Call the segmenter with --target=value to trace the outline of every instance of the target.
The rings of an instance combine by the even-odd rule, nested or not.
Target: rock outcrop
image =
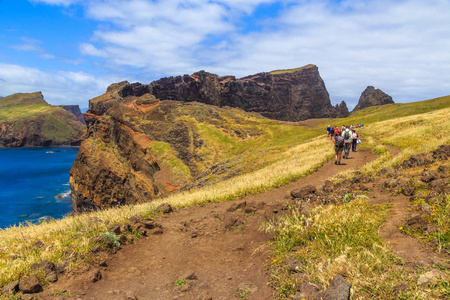
[[[49,105],[44,99],[40,91],[35,93],[20,93],[0,98],[0,147],[58,146],[67,145],[78,146],[84,137],[84,126],[75,116],[62,108]]]
[[[349,115],[349,111],[347,106],[345,102],[346,101],[340,101],[342,102],[338,105],[337,103],[335,107],[337,111],[337,117],[340,118],[344,118],[348,116]]]
[[[70,173],[70,180],[73,207],[76,212],[91,210],[113,206],[140,203],[150,201],[156,197],[163,196],[175,191],[184,190],[216,183],[222,180],[261,168],[260,159],[262,151],[268,156],[271,150],[267,148],[278,135],[310,132],[310,137],[318,134],[313,130],[266,119],[259,114],[246,112],[239,108],[223,107],[201,103],[194,101],[188,102],[168,100],[159,100],[152,94],[148,93],[148,86],[123,82],[110,85],[105,94],[90,100],[89,109],[85,114],[87,126],[87,137],[82,143]],[[215,91],[204,89],[194,89],[206,95],[211,95]],[[196,80],[192,85],[199,84]],[[192,80],[187,77],[184,81]]]
[[[349,113],[344,102],[335,107],[331,105],[327,91],[316,66],[311,65],[298,69],[262,73],[240,79],[230,76],[223,77],[202,71],[189,75],[164,78],[146,85],[135,83],[131,84],[126,81],[110,85],[104,94],[89,101],[89,110],[84,114],[87,126],[87,137],[80,146],[80,150],[71,170],[70,175],[73,208],[77,212],[119,205],[142,203],[178,190],[202,186],[257,169],[258,163],[252,163],[248,153],[255,153],[236,145],[248,144],[257,139],[269,139],[272,134],[266,134],[268,124],[275,121],[266,120],[263,116],[279,120],[296,121],[312,118],[345,116]],[[234,149],[242,148],[237,154]]]
[[[238,79],[233,76],[227,76],[219,77],[218,75],[202,71],[189,75],[163,78],[148,85],[120,83],[121,89],[119,96],[124,97],[132,95],[138,97],[148,93],[161,100],[173,100],[189,102],[196,101],[221,107],[225,106],[238,107],[248,112],[256,112],[268,118],[286,121],[299,121],[311,118],[338,117],[348,117],[348,107],[343,103],[336,107],[332,106],[324,83],[315,65],[308,65],[301,68],[290,70],[283,70],[260,73]]]
[[[86,123],[84,119],[84,116],[81,111],[78,105],[60,105],[58,106],[73,114],[77,119],[79,121],[84,125],[86,125]]]
[[[353,111],[357,111],[372,106],[376,106],[395,103],[394,102],[391,96],[388,95],[379,89],[376,89],[372,86],[368,86],[363,92],[361,95],[357,105],[355,107]]]

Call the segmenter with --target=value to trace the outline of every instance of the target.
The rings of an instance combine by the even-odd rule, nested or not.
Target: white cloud
[[[2,96],[6,96],[15,93],[21,92],[25,93],[30,92],[42,91],[46,101],[53,105],[68,104],[78,104],[82,107],[88,107],[88,100],[105,92],[108,85],[114,82],[119,81],[119,77],[110,75],[98,77],[93,75],[82,72],[67,72],[63,71],[51,72],[44,72],[34,68],[29,68],[11,64],[4,64],[0,63],[0,89]]]
[[[69,5],[77,3],[82,1],[84,0],[28,0],[31,2],[39,3],[43,3],[52,5],[56,5],[69,6]]]
[[[99,22],[99,27],[92,35],[91,40],[80,44],[80,52],[88,59],[95,56],[96,67],[133,74],[147,82],[159,77],[191,73],[202,69],[222,75],[242,76],[277,69],[297,67],[312,63],[317,65],[334,104],[344,100],[352,108],[367,85],[371,85],[381,89],[392,96],[396,102],[416,101],[450,94],[450,33],[450,2],[446,0],[401,0],[397,1],[383,0],[364,1],[356,0],[300,0],[296,1],[254,0],[127,0],[91,0],[87,1],[65,0],[35,0],[35,2],[67,6],[77,2],[84,6],[87,18]],[[277,3],[281,4],[279,15],[267,20],[252,19],[252,15],[259,5]],[[76,82],[73,76],[68,73],[58,73],[58,82],[72,82],[85,88],[94,84]],[[255,22],[262,30],[247,30],[245,22]],[[102,80],[100,95],[111,81],[108,77]],[[142,79],[142,73],[153,74],[154,78]],[[102,76],[92,76],[93,82]]]
[[[200,69],[217,72],[221,75],[230,74],[241,76],[274,69],[295,67],[312,63],[318,65],[334,103],[346,100],[352,108],[367,85],[373,85],[391,94],[396,101],[421,100],[449,93],[450,41],[450,23],[448,17],[450,10],[450,3],[442,0],[426,1],[410,0],[394,1],[368,1],[348,0],[337,3],[333,1],[303,1],[293,2],[261,32],[241,33],[234,13],[250,14],[259,4],[275,2],[268,0],[241,1],[235,0],[220,0],[212,2],[197,0],[175,0],[155,1],[131,0],[124,6],[122,1],[94,2],[88,6],[88,17],[113,24],[95,32],[92,42],[81,45],[82,54],[104,57],[106,64],[145,69],[154,73],[175,75],[193,72]]]
[[[25,37],[20,38],[23,42],[22,44],[18,44],[12,45],[10,47],[16,50],[22,51],[33,52],[42,58],[47,59],[51,59],[55,58],[55,56],[51,54],[46,52],[45,49],[40,46],[42,42],[36,39],[29,38]]]

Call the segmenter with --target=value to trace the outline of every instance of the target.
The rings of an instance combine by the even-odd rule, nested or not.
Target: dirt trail
[[[152,235],[138,241],[134,244],[125,246],[116,254],[112,255],[107,259],[106,266],[99,268],[102,274],[102,279],[94,283],[89,282],[88,275],[95,267],[86,268],[62,277],[57,283],[50,286],[40,295],[40,299],[56,299],[48,295],[53,291],[69,291],[73,299],[225,299],[235,299],[239,292],[248,299],[272,299],[273,291],[268,284],[267,264],[270,257],[270,251],[267,244],[271,237],[258,229],[263,222],[276,216],[290,201],[286,196],[292,189],[309,184],[319,187],[326,179],[344,170],[359,168],[376,157],[370,150],[360,150],[351,154],[350,159],[344,160],[342,165],[334,165],[334,159],[325,164],[321,169],[307,177],[274,190],[226,203],[217,203],[181,209],[155,220],[163,226],[164,235]],[[188,280],[186,285],[181,289],[173,284],[178,279],[184,277],[193,272],[196,279]],[[245,202],[247,206],[235,211],[229,211],[231,206]],[[65,299],[62,295],[57,299]]]
[[[407,266],[415,268],[415,267],[431,265],[438,263],[442,264],[445,257],[441,256],[429,249],[422,243],[414,237],[405,234],[401,232],[400,227],[404,226],[406,220],[410,215],[410,211],[408,206],[409,202],[409,197],[400,194],[396,196],[392,196],[386,192],[381,190],[379,188],[373,190],[372,195],[373,199],[369,202],[373,204],[388,203],[394,204],[390,214],[380,231],[379,234],[382,239],[390,248],[394,252],[406,262]]]

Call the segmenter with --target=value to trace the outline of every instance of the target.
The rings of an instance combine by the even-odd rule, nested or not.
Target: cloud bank
[[[118,77],[112,77],[98,78],[94,75],[82,72],[61,71],[55,72],[44,72],[34,68],[29,68],[17,65],[0,63],[0,89],[4,94],[1,96],[5,96],[16,93],[21,92],[25,93],[30,92],[42,91],[45,100],[53,105],[70,104],[79,104],[82,108],[88,105],[88,99],[105,92],[107,87],[110,83],[118,80]]]
[[[44,3],[64,6],[81,5],[84,11],[85,18],[99,23],[97,29],[89,39],[79,45],[79,50],[84,59],[93,61],[92,66],[106,73],[133,73],[139,81],[147,83],[160,77],[195,72],[202,69],[222,75],[243,76],[259,72],[317,64],[334,104],[344,99],[351,109],[356,104],[362,91],[370,84],[393,96],[395,102],[407,102],[427,99],[450,94],[450,21],[450,2],[443,0],[401,0],[397,1],[379,0],[368,1],[350,0],[339,1],[323,0],[314,1],[310,0],[289,1],[255,0],[244,1],[232,0],[145,0],[111,1],[35,0]],[[98,86],[111,79],[85,74],[88,82],[91,78],[99,83],[86,83],[82,85]],[[75,82],[70,72],[56,74],[57,82]]]

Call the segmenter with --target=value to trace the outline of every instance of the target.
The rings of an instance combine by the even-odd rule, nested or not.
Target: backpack
[[[336,145],[340,146],[344,146],[344,138],[342,136],[338,136],[337,140],[336,141]]]
[[[357,133],[353,133],[353,137],[351,138],[356,139],[358,138],[358,137]]]
[[[350,137],[350,133],[347,129],[344,133],[344,139],[346,140],[350,139],[351,135]]]

